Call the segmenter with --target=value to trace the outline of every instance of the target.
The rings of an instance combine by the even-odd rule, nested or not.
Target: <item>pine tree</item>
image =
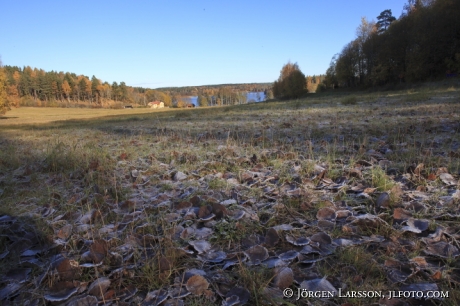
[[[397,19],[393,16],[392,17],[392,13],[391,9],[387,9],[387,10],[382,11],[378,17],[377,18],[378,20],[376,24],[378,29],[378,33],[382,33],[387,30],[391,23]]]

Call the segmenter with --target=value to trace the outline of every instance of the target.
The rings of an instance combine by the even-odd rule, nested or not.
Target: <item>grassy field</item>
[[[58,303],[174,305],[266,305],[386,305],[399,300],[401,305],[456,305],[460,303],[459,218],[460,190],[460,91],[455,87],[432,89],[422,88],[396,92],[312,95],[303,100],[257,103],[238,106],[177,110],[126,109],[121,110],[26,108],[13,109],[0,122],[0,303],[13,305],[33,301],[40,305]],[[409,291],[416,290],[448,292],[448,298],[433,299],[362,297],[350,296],[352,291],[372,292]],[[314,297],[297,299],[298,290],[338,292],[345,296],[320,299]],[[285,288],[293,289],[293,298],[282,297]]]
[[[92,119],[107,116],[117,116],[131,114],[149,114],[161,112],[168,109],[160,110],[153,110],[149,108],[121,109],[100,109],[78,108],[55,108],[33,107],[24,107],[20,108],[14,108],[5,115],[0,118],[0,126],[39,124],[44,123],[48,123],[58,121]]]

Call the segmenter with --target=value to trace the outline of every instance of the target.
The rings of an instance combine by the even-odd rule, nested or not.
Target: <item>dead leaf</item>
[[[312,292],[323,291],[334,292],[334,295],[338,294],[338,291],[325,277],[320,279],[320,278],[309,280],[303,281],[300,285],[300,289],[305,289]]]
[[[290,287],[293,283],[294,279],[294,275],[292,269],[288,267],[279,267],[274,269],[275,274],[274,281],[274,286],[280,289],[284,289]]]
[[[457,182],[451,174],[447,173],[441,173],[439,176],[442,181],[447,185],[453,186],[458,184],[457,183]]]
[[[269,257],[268,250],[264,247],[260,245],[257,245],[252,247],[245,251],[244,252],[244,253],[247,257],[252,265],[258,265]]]
[[[111,282],[107,277],[102,277],[97,279],[89,286],[88,290],[88,294],[89,294],[96,297],[96,298],[101,299],[104,295],[111,283]]]
[[[208,289],[209,285],[208,281],[202,276],[200,275],[195,275],[188,279],[188,280],[186,284],[186,287],[188,291],[195,295],[199,295],[203,294],[206,289]]]
[[[108,251],[108,246],[106,241],[101,239],[99,239],[94,241],[92,245],[90,247],[90,251],[89,255],[91,259],[94,263],[98,263],[102,262],[107,255]]]

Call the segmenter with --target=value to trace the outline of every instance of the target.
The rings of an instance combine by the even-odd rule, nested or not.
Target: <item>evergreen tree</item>
[[[117,83],[118,82],[113,82],[112,85],[112,99],[116,101],[120,100],[119,99],[119,87]]]
[[[120,100],[122,101],[126,101],[128,100],[128,96],[127,87],[125,83],[126,82],[120,82],[119,88],[120,96]]]
[[[96,103],[99,103],[100,98],[101,94],[100,90],[101,88],[101,84],[99,80],[93,75],[91,81],[91,88],[93,96],[94,100],[95,98]]]
[[[377,25],[378,33],[382,33],[387,30],[391,23],[397,19],[393,16],[392,17],[392,13],[391,9],[387,9],[387,10],[382,11],[378,17],[377,18],[378,20],[376,24]]]

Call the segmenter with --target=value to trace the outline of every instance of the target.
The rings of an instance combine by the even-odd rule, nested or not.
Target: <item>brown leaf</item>
[[[200,275],[195,275],[191,277],[190,277],[186,283],[186,287],[188,291],[195,295],[199,295],[203,294],[206,289],[208,289],[209,285],[208,281],[202,276]]]
[[[457,184],[457,182],[451,174],[447,173],[441,173],[439,177],[445,184],[450,185],[452,186]]]
[[[384,192],[385,193],[381,193],[377,200],[376,205],[379,208],[389,208],[390,204],[390,197],[388,193]]]
[[[274,272],[275,272],[274,282],[274,286],[280,289],[284,289],[290,287],[293,283],[294,279],[294,275],[292,269],[288,267],[277,267],[279,268],[275,268]]]
[[[107,291],[104,295],[104,300],[110,300],[116,298],[116,291],[113,289],[111,289]]]
[[[262,261],[266,260],[269,256],[268,251],[265,247],[258,245],[252,247],[245,251],[244,252],[251,264],[256,265],[260,264]]]
[[[74,262],[74,261],[67,258],[61,258],[55,263],[54,264],[54,268],[57,272],[61,280],[73,280],[75,277],[77,272],[78,264],[79,263]]]
[[[200,254],[204,253],[210,250],[211,248],[211,247],[210,243],[204,240],[200,240],[196,241],[190,241],[189,244],[193,246],[196,251]]]
[[[200,218],[204,218],[208,216],[212,213],[212,206],[210,205],[204,205],[206,206],[201,206],[198,213],[198,217]]]
[[[276,245],[279,242],[280,238],[277,232],[274,228],[270,228],[267,232],[265,236],[265,243],[268,247],[272,247]]]
[[[69,238],[72,232],[72,225],[68,224],[64,226],[58,231],[57,230],[56,236],[61,239],[63,239],[65,240]]]
[[[97,279],[89,286],[88,290],[88,294],[92,295],[98,298],[99,299],[101,299],[104,295],[111,283],[109,279],[105,277],[102,277]]]
[[[336,218],[336,213],[334,209],[329,207],[325,207],[318,210],[316,217],[319,220],[335,220]]]
[[[360,178],[362,178],[362,174],[361,170],[360,170],[356,168],[354,168],[346,170],[347,174],[351,177]]]
[[[402,208],[395,208],[393,214],[393,219],[394,217],[395,221],[400,222],[404,221],[412,217],[412,214],[408,211]]]
[[[422,172],[423,168],[424,170],[424,165],[425,164],[422,163],[418,164],[416,168],[413,171],[413,173],[417,176],[421,176]]]
[[[440,270],[436,271],[432,276],[431,274],[432,279],[437,280],[441,280],[442,278],[442,272]]]
[[[367,167],[371,167],[372,165],[373,164],[369,162],[364,160],[360,160],[356,162],[356,165],[361,166]]]
[[[429,265],[428,264],[425,258],[425,257],[418,256],[411,259],[411,263],[412,262],[421,267],[425,267]]]
[[[365,193],[370,194],[374,193],[377,188],[373,188],[370,187],[366,188],[362,191]]]
[[[106,241],[101,239],[99,239],[94,241],[92,245],[90,247],[90,253],[89,255],[91,259],[94,263],[100,263],[107,256],[108,250],[108,246]]]
[[[435,256],[443,258],[454,258],[459,256],[460,254],[458,248],[448,243],[443,241],[439,241],[439,242],[428,244],[424,251],[426,254]]]
[[[395,185],[390,191],[391,195],[395,198],[397,198],[401,197],[404,193],[399,185]]]
[[[192,203],[187,201],[182,201],[178,203],[175,203],[174,205],[174,209],[180,210],[185,209],[192,207]]]
[[[422,185],[418,185],[420,186],[417,186],[416,191],[422,192],[426,192],[427,191],[427,187]]]
[[[159,259],[159,268],[160,272],[169,271],[172,267],[172,265],[170,261],[166,257],[162,256]]]
[[[441,167],[436,171],[436,175],[438,175],[438,176],[443,173],[448,173],[448,169],[445,167]]]
[[[225,206],[221,204],[217,203],[212,203],[212,211],[215,215],[217,220],[221,219],[229,214]]]

